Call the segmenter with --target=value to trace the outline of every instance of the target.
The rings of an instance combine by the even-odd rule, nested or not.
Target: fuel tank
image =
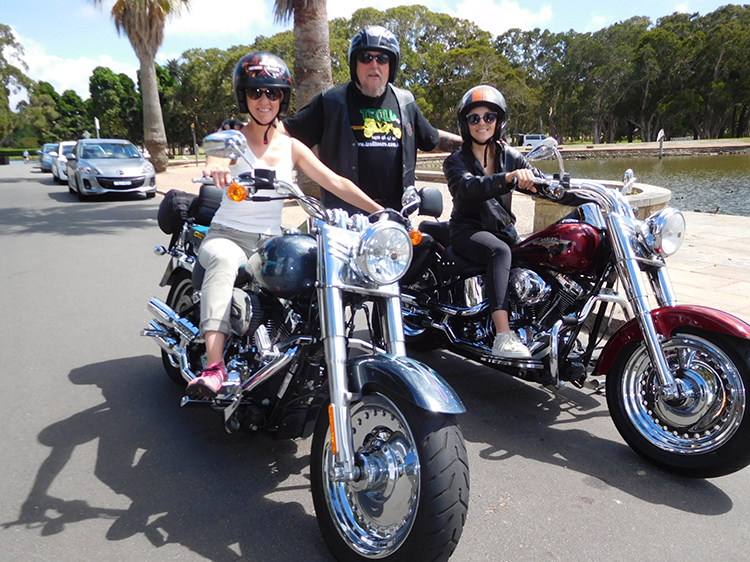
[[[588,224],[567,222],[553,224],[527,238],[513,248],[512,252],[514,264],[532,266],[542,266],[556,271],[583,274],[596,274],[597,252],[600,243],[599,234],[595,228]]]

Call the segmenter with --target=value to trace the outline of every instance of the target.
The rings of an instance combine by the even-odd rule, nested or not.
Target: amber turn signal
[[[232,201],[239,202],[243,201],[247,198],[248,192],[246,188],[240,184],[236,183],[233,183],[228,186],[227,191],[227,195]]]
[[[413,246],[415,246],[421,243],[422,239],[422,232],[416,229],[412,229],[414,230],[410,230],[409,235]]]

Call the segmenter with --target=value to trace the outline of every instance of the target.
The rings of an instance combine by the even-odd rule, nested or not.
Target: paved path
[[[684,212],[687,224],[686,238],[680,250],[667,260],[679,303],[696,304],[717,308],[734,314],[750,323],[750,217],[692,212]],[[199,185],[190,183],[191,178],[200,176],[202,168],[192,165],[174,166],[157,177],[157,190],[162,193],[172,189],[178,189],[197,193]],[[527,196],[517,194],[514,198],[514,212],[518,218],[518,230],[523,236],[532,232],[534,200]],[[305,215],[294,203],[288,203],[284,213],[284,225],[296,226],[304,221]],[[443,189],[445,209],[441,219],[446,220],[450,214],[450,197],[444,185],[430,183]]]

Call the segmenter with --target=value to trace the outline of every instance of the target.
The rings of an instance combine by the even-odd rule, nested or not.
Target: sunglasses
[[[374,58],[378,65],[384,65],[389,63],[390,59],[388,55],[384,53],[374,55],[370,53],[361,53],[358,57],[358,62],[365,64],[370,64]]]
[[[478,114],[473,113],[466,116],[467,122],[471,125],[476,125],[480,123],[483,119],[485,123],[490,124],[494,123],[499,115],[495,112],[489,112],[481,116]]]
[[[275,101],[283,97],[283,93],[281,89],[275,88],[263,89],[265,88],[251,88],[246,90],[246,93],[249,98],[253,100],[259,100],[264,93],[269,101]]]

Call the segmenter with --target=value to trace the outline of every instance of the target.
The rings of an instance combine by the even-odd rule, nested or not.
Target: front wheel
[[[379,393],[364,394],[360,401],[351,406],[350,413],[357,463],[364,474],[358,481],[338,482],[332,479],[334,463],[327,410],[322,410],[317,422],[312,444],[311,461],[312,496],[321,533],[336,558],[341,561],[374,560],[414,562],[446,561],[455,549],[464,526],[469,501],[469,479],[468,458],[462,434],[453,416],[428,412],[398,398]]]
[[[671,371],[676,379],[682,395],[679,400],[668,400],[661,396],[655,370],[643,342],[632,343],[622,350],[607,378],[607,402],[613,421],[625,441],[641,456],[662,467],[685,476],[700,477],[713,477],[732,473],[750,464],[750,416],[747,412],[747,389],[750,385],[747,341],[734,345],[726,338],[714,333],[676,333],[662,345]]]

